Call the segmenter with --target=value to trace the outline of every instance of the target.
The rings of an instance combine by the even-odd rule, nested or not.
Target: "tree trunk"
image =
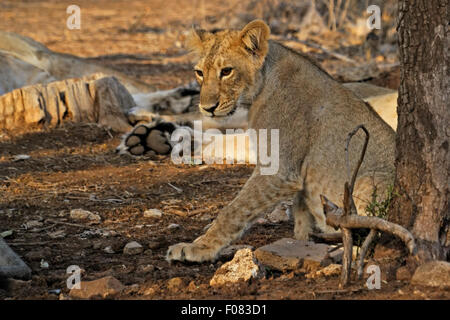
[[[450,118],[449,97],[449,83],[449,0],[399,0],[399,20],[398,30],[401,71],[401,81],[398,102],[398,125],[396,143],[396,169],[395,190],[398,195],[393,202],[389,215],[389,220],[402,225],[411,231],[417,240],[420,261],[434,259],[447,260],[450,245],[449,178],[450,167],[449,154]]]

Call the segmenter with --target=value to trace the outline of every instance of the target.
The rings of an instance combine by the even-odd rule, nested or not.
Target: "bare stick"
[[[326,221],[328,225],[335,227],[354,229],[362,228],[373,229],[392,234],[396,236],[402,240],[405,244],[411,254],[415,254],[415,241],[413,236],[408,230],[403,227],[399,225],[385,220],[377,217],[372,217],[353,215],[344,216],[338,212],[328,212],[326,215]],[[325,198],[327,202],[330,200]]]
[[[357,265],[357,275],[358,279],[361,279],[363,272],[364,260],[367,252],[371,243],[375,238],[377,234],[377,232],[375,229],[371,229],[370,233],[369,234],[364,241],[361,247],[361,248]]]
[[[342,228],[344,251],[344,253],[342,259],[342,269],[339,287],[342,288],[348,285],[350,278],[351,271],[352,255],[353,240],[351,232],[351,230],[346,228]]]

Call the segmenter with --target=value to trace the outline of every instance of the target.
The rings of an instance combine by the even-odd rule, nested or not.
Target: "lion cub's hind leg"
[[[309,236],[312,231],[313,227],[313,218],[305,202],[304,197],[304,192],[300,191],[295,194],[293,204],[292,211],[294,218],[294,237],[298,240],[308,240]]]

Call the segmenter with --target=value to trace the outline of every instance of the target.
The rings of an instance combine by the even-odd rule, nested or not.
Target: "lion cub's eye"
[[[221,71],[221,72],[220,76],[223,77],[230,75],[233,69],[230,67],[225,67],[227,68],[223,68]]]
[[[195,70],[195,73],[198,75],[196,76],[203,77],[203,72],[200,70]]]

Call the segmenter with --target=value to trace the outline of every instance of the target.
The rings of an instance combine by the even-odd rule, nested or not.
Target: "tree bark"
[[[409,229],[417,240],[420,262],[434,259],[447,260],[450,245],[449,180],[450,165],[449,152],[450,121],[449,92],[449,0],[399,0],[399,11],[398,30],[401,71],[401,81],[398,102],[398,125],[396,143],[396,169],[395,190],[398,196],[394,199],[388,219]]]

